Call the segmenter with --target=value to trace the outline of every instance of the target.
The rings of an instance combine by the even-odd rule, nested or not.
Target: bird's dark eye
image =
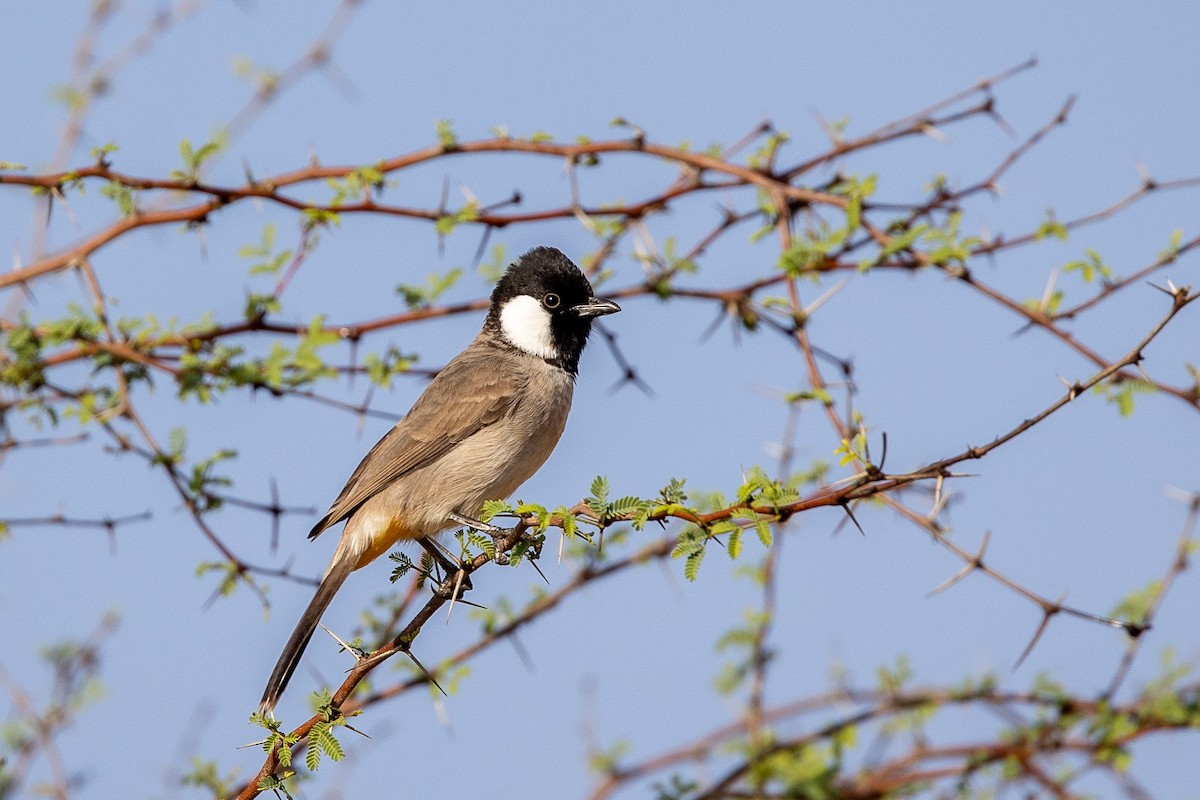
[[[552,293],[547,293],[542,300],[544,306],[548,309],[552,310],[558,308],[561,304],[561,300],[558,294]]]

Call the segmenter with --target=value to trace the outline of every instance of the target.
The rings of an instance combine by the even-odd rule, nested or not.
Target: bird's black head
[[[527,252],[510,266],[493,291],[487,325],[506,344],[559,366],[572,374],[577,373],[579,359],[591,329],[593,318],[621,310],[615,302],[594,297],[590,283],[576,265],[558,249],[539,247]]]

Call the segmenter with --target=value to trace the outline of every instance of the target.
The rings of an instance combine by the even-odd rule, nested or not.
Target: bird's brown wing
[[[433,380],[405,417],[372,448],[355,470],[325,516],[317,523],[309,534],[310,539],[350,515],[362,504],[403,475],[436,461],[465,439],[504,417],[517,403],[521,386],[518,372],[505,363],[512,355],[495,348],[474,344],[449,363]]]

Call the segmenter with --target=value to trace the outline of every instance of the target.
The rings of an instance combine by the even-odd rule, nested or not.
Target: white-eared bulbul
[[[592,286],[573,262],[557,249],[542,247],[527,252],[511,265],[493,291],[487,319],[475,340],[439,372],[409,411],[366,455],[330,508],[308,535],[310,540],[343,519],[347,522],[325,575],[282,652],[263,693],[259,712],[268,713],[275,707],[330,601],[351,572],[364,566],[400,542],[431,536],[454,526],[449,514],[478,518],[485,500],[506,498],[541,467],[558,442],[568,417],[579,360],[595,317],[620,311],[617,303],[593,296]]]

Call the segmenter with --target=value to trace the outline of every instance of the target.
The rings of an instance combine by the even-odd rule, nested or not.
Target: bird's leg
[[[502,565],[510,563],[508,551],[520,542],[529,545],[527,558],[533,563],[541,553],[541,539],[528,533],[529,526],[521,519],[513,528],[503,528],[452,512],[448,518],[459,524],[489,536],[493,539],[493,561]]]
[[[494,561],[498,564],[506,564],[510,561],[504,549],[505,545],[511,546],[511,542],[502,542],[501,539],[507,539],[513,533],[513,529],[506,529],[469,517],[455,513],[450,513],[449,518],[456,523],[492,537],[493,545]]]

